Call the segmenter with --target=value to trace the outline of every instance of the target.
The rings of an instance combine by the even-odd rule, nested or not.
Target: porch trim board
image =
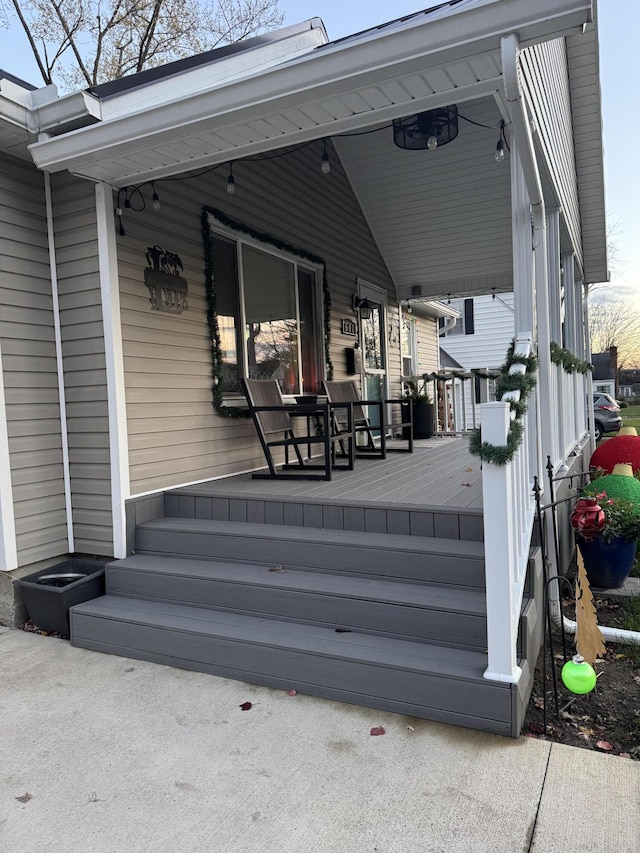
[[[106,373],[107,378],[113,533],[113,556],[125,557],[127,553],[126,538],[126,515],[125,502],[130,494],[124,364],[121,321],[117,249],[115,235],[115,221],[113,207],[113,193],[111,187],[104,183],[97,183],[95,189],[100,284],[104,333]]]
[[[10,571],[15,569],[18,565],[14,508],[8,434],[6,406],[2,362],[2,350],[0,345],[0,571]]]

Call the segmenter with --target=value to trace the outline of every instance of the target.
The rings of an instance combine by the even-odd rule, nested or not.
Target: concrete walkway
[[[538,853],[636,853],[640,848],[640,763],[523,737],[518,742],[448,726],[248,685],[204,675],[73,648],[66,641],[0,628],[0,850],[7,853],[30,850],[46,853],[187,853],[316,853],[473,853],[534,851]],[[370,736],[373,726],[384,726],[385,736]],[[239,706],[248,700],[254,706],[244,713]]]

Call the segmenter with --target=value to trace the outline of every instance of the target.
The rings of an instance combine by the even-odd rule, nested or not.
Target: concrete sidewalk
[[[640,849],[640,763],[528,738],[514,741],[459,728],[253,686],[204,675],[74,648],[66,641],[0,628],[0,850],[6,853],[31,850],[46,853],[130,853],[200,851],[215,853],[452,853],[524,852],[635,853]],[[370,728],[383,725],[386,735],[372,738]],[[248,700],[254,707],[244,713],[239,706]]]

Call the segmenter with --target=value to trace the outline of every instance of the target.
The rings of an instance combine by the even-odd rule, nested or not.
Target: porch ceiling
[[[500,36],[518,30],[522,45],[574,30],[588,20],[590,0],[537,0],[534,10],[529,0],[458,0],[373,30],[316,48],[289,61],[228,82],[217,76],[210,86],[189,92],[188,80],[191,74],[201,80],[202,68],[180,75],[182,95],[166,94],[166,81],[148,83],[144,109],[119,115],[110,103],[109,120],[35,144],[30,148],[37,165],[50,171],[68,170],[91,179],[122,186],[178,174],[316,138],[348,132],[449,103],[463,103],[500,89]],[[154,87],[158,88],[158,100],[151,95]]]

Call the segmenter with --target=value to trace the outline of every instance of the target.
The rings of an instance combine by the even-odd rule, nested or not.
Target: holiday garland
[[[515,419],[511,421],[505,446],[495,445],[482,440],[480,428],[473,431],[469,441],[469,451],[474,455],[479,456],[482,461],[497,465],[503,465],[512,460],[523,439],[524,429],[520,420],[527,411],[527,399],[536,384],[535,374],[538,364],[536,355],[524,356],[514,354],[515,342],[512,341],[507,352],[506,360],[502,366],[500,375],[496,382],[496,399],[501,401],[507,392],[520,391],[520,400],[509,400],[510,409],[515,413]],[[510,368],[517,363],[525,366],[525,373],[510,373]]]
[[[322,267],[323,272],[324,330],[324,339],[327,380],[333,379],[333,367],[330,355],[331,329],[331,301],[325,262],[322,258],[293,246],[266,233],[260,232],[245,224],[232,219],[222,212],[209,206],[203,206],[201,220],[202,233],[205,250],[205,280],[207,304],[207,317],[210,331],[212,366],[212,390],[213,406],[218,413],[231,417],[247,417],[249,413],[245,407],[224,406],[222,386],[222,369],[223,365],[216,302],[215,274],[213,258],[213,243],[209,220],[209,216],[214,217],[221,225],[249,236],[256,240],[275,247],[284,252]]]
[[[567,373],[572,374],[576,372],[583,374],[593,370],[593,365],[587,361],[583,361],[578,358],[567,349],[560,346],[556,342],[551,342],[550,347],[550,355],[552,363],[562,367]]]

